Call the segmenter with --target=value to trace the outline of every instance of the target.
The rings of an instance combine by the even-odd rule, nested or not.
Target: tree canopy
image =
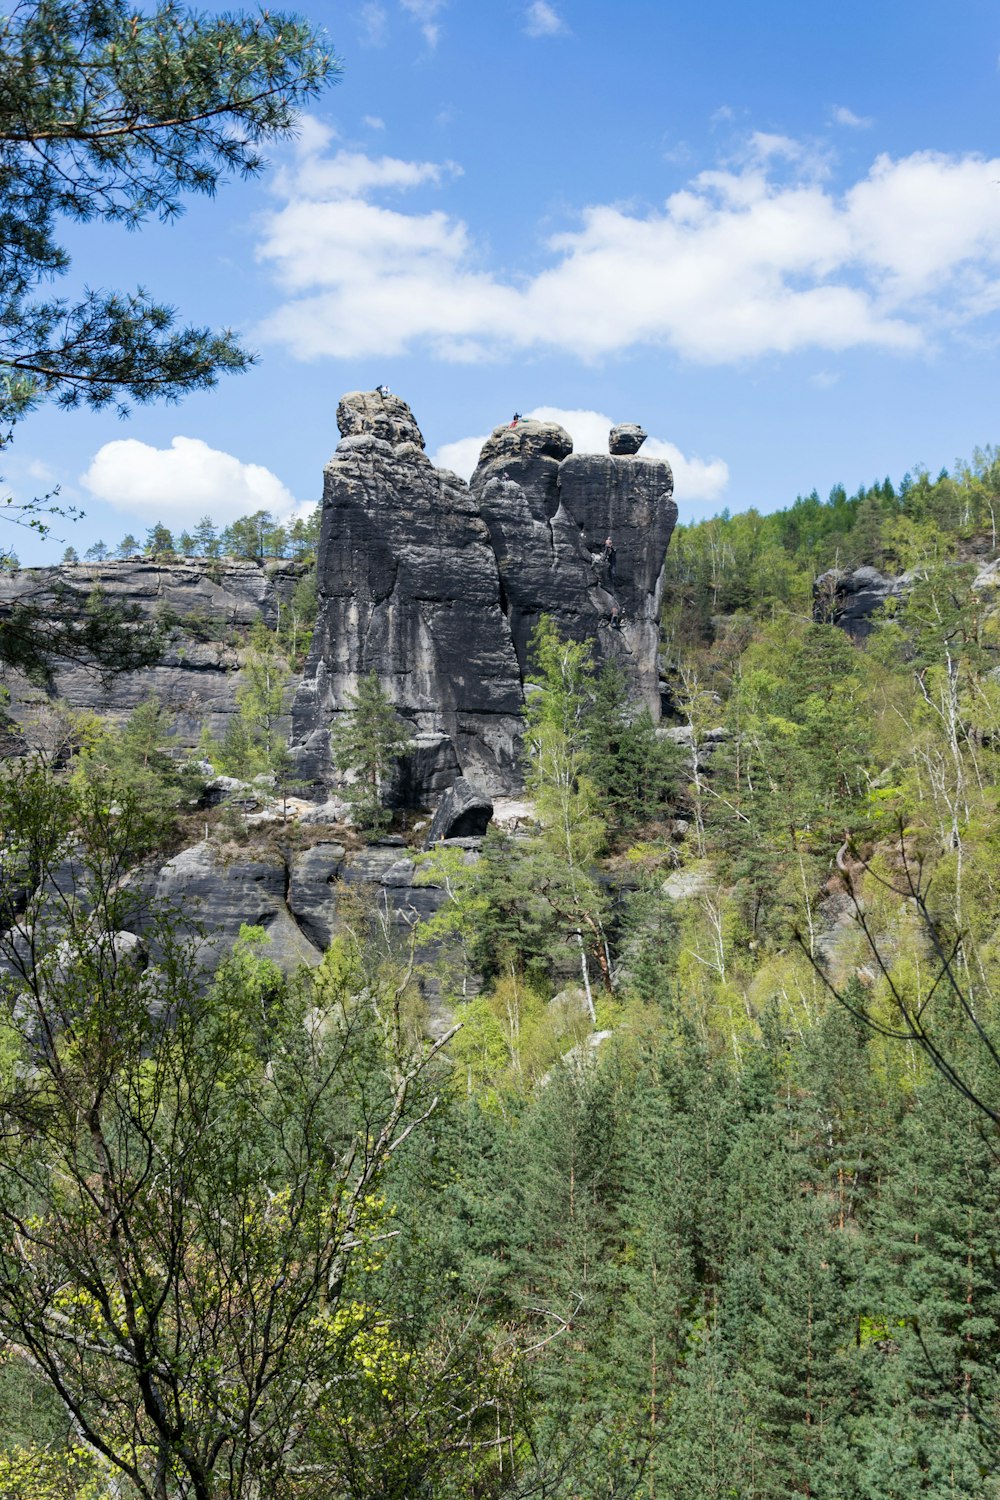
[[[0,189],[0,420],[10,421],[43,399],[96,408],[177,397],[213,384],[221,371],[244,369],[253,359],[230,331],[178,325],[176,313],[146,289],[91,289],[75,300],[49,295],[41,288],[69,269],[70,259],[56,232],[59,219],[140,226],[154,216],[165,222],[179,215],[185,194],[212,195],[225,175],[256,176],[265,164],[260,148],[292,133],[298,109],[338,73],[340,66],[313,27],[283,12],[202,16],[170,1],[145,14],[117,0],[21,0],[0,22]]]

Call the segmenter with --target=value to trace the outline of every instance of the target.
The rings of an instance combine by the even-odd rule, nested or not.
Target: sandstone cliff
[[[507,616],[523,675],[529,638],[542,613],[552,616],[565,636],[596,641],[596,657],[617,659],[631,684],[633,696],[660,718],[657,653],[664,559],[677,516],[670,465],[633,456],[645,435],[636,427],[613,429],[612,443],[619,451],[606,455],[573,455],[570,435],[555,424],[524,421],[494,430],[483,449],[471,486],[490,531],[504,594]],[[613,569],[601,556],[609,536],[616,553]]]
[[[62,704],[71,709],[86,709],[123,719],[147,697],[155,696],[176,714],[175,743],[180,750],[196,748],[204,725],[220,740],[234,708],[241,664],[233,633],[243,633],[259,618],[273,628],[304,570],[301,564],[261,563],[231,559],[159,561],[137,558],[128,561],[82,564],[0,574],[0,612],[15,599],[27,596],[42,603],[60,583],[84,593],[99,587],[113,600],[138,605],[151,620],[171,621],[163,657],[156,666],[103,681],[93,673],[70,663],[61,665],[48,692],[13,673],[4,682],[11,696],[5,712],[28,731],[28,743],[45,743],[46,724]]]
[[[344,396],[336,413],[342,440],[326,468],[318,568],[319,612],[310,655],[291,707],[291,746],[301,777],[321,794],[338,780],[329,753],[329,730],[363,675],[373,670],[418,741],[396,789],[396,802],[433,807],[460,776],[485,799],[519,790],[519,740],[528,639],[542,613],[553,616],[564,635],[596,641],[596,656],[620,661],[637,700],[659,718],[657,642],[664,559],[676,516],[670,465],[637,456],[645,434],[631,423],[612,430],[608,455],[574,455],[569,434],[555,424],[523,421],[490,434],[471,484],[430,464],[414,414],[398,397],[358,392]],[[240,680],[237,638],[259,616],[272,626],[302,571],[295,564],[135,560],[0,575],[0,607],[26,592],[42,595],[61,581],[83,589],[96,587],[173,621],[167,652],[159,666],[104,684],[72,664],[61,668],[49,693],[15,679],[11,684],[10,717],[36,730],[58,703],[122,717],[153,693],[177,714],[177,748],[196,747],[203,725],[222,738]],[[610,565],[604,544],[611,537],[616,565]]]
[[[344,397],[337,411],[342,441],[326,469],[318,573],[319,611],[312,649],[293,708],[293,737],[303,774],[310,780],[330,781],[329,730],[333,716],[343,709],[360,676],[375,670],[395,706],[418,733],[405,797],[418,803],[436,798],[461,772],[490,792],[515,784],[521,686],[517,660],[501,605],[499,578],[488,532],[467,485],[453,474],[434,469],[424,452],[424,441],[408,407],[398,398],[356,393]]]
[[[542,613],[551,615],[572,638],[596,640],[598,656],[620,660],[637,698],[659,718],[657,640],[664,557],[676,518],[670,465],[634,456],[645,435],[633,425],[614,430],[610,455],[573,455],[570,436],[558,425],[527,421],[493,431],[471,484],[429,465],[421,433],[407,404],[393,396],[357,392],[344,396],[337,413],[342,440],[325,473],[323,522],[319,554],[319,617],[311,654],[293,708],[293,737],[303,775],[318,783],[330,783],[329,728],[362,674],[375,669],[394,704],[418,733],[418,746],[400,797],[419,803],[434,801],[460,774],[490,796],[516,790],[520,782],[517,750],[528,638]],[[601,556],[609,535],[616,550],[616,569]]]

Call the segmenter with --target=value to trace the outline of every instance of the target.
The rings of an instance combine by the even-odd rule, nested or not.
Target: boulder
[[[611,428],[609,436],[609,450],[612,455],[619,456],[630,456],[638,453],[648,434],[639,424],[631,423],[622,423]]]
[[[891,599],[904,596],[909,579],[907,575],[885,575],[872,566],[863,566],[852,570],[831,569],[816,578],[813,588],[815,619],[839,625],[856,640],[862,640],[871,633],[874,623],[872,616]]]
[[[443,796],[426,837],[425,848],[429,848],[441,840],[484,835],[493,815],[493,802],[484,794],[475,789],[464,777],[459,777]]]

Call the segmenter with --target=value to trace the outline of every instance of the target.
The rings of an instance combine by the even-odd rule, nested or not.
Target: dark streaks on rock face
[[[487,529],[463,480],[433,468],[423,452],[423,439],[405,402],[373,393],[351,393],[340,402],[337,421],[344,438],[325,472],[324,506],[319,558],[319,615],[311,653],[293,710],[293,731],[302,772],[312,780],[330,781],[329,732],[333,716],[346,708],[360,677],[374,669],[395,707],[418,734],[418,750],[405,767],[407,801],[435,799],[463,771],[482,787],[499,790],[517,781],[516,752],[521,694],[517,662],[501,605],[496,565]]]
[[[598,657],[619,660],[636,696],[658,719],[660,702],[656,658],[663,563],[676,518],[671,467],[666,462],[632,457],[646,434],[632,424],[614,429],[622,452],[608,455],[573,455],[568,434],[555,424],[527,421],[515,428],[497,428],[486,442],[471,486],[490,531],[501,577],[505,606],[522,673],[526,666],[528,640],[542,613],[553,617],[562,633],[578,640],[596,639]],[[611,565],[604,550],[609,536],[616,553]]]
[[[257,618],[274,628],[280,608],[289,600],[305,568],[301,564],[189,559],[166,562],[139,559],[72,565],[0,574],[0,609],[22,596],[43,602],[53,588],[63,583],[84,594],[99,587],[111,601],[137,605],[153,621],[167,612],[172,624],[163,657],[155,666],[103,682],[94,674],[68,662],[57,669],[53,691],[41,690],[14,672],[5,681],[12,698],[6,710],[14,721],[25,726],[32,744],[37,727],[59,702],[73,709],[91,709],[123,721],[137,705],[154,695],[176,715],[173,742],[178,749],[196,749],[204,727],[220,740],[236,707],[235,694],[240,682],[240,655],[228,635],[247,631]]]
[[[309,659],[293,700],[291,745],[300,778],[319,794],[340,780],[330,761],[329,736],[334,717],[346,709],[361,677],[372,671],[417,738],[390,799],[405,806],[434,806],[460,776],[483,801],[520,790],[521,707],[529,637],[542,614],[552,616],[563,635],[597,642],[597,656],[620,660],[635,696],[658,719],[657,625],[665,554],[676,517],[669,464],[634,456],[646,435],[635,423],[612,428],[608,455],[574,455],[570,435],[555,423],[527,420],[495,429],[485,444],[471,485],[427,460],[422,436],[407,403],[389,394],[354,392],[341,399],[337,415],[342,440],[326,469],[318,569],[319,612]],[[58,673],[54,696],[73,708],[90,708],[122,718],[152,693],[177,713],[177,749],[196,747],[203,725],[220,739],[235,709],[240,675],[239,636],[259,617],[272,627],[303,570],[295,564],[135,560],[0,576],[0,607],[23,591],[49,589],[63,578],[84,590],[96,585],[154,615],[166,608],[173,622],[167,651],[159,666],[103,685],[70,665]],[[9,718],[25,729],[53,717],[51,699],[25,682],[13,682]]]

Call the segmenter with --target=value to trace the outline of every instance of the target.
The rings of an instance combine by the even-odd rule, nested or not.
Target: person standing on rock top
[[[516,410],[509,425],[509,429],[515,429],[521,419],[522,414],[517,411]]]
[[[391,395],[390,387],[383,383],[376,387],[376,392],[383,400]]]

